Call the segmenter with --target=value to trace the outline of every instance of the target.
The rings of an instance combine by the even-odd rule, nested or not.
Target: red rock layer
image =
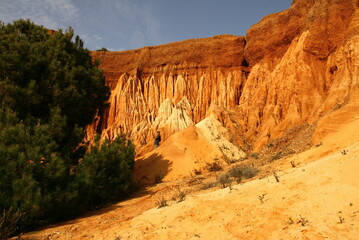
[[[134,50],[116,52],[102,51],[91,52],[93,57],[100,60],[101,66],[105,71],[105,75],[108,83],[112,89],[116,86],[118,80],[124,73],[140,73],[141,77],[147,77],[153,75],[162,75],[163,68],[167,66],[175,66],[175,70],[183,70],[195,72],[199,69],[214,67],[214,68],[221,67],[225,68],[240,67],[244,59],[243,54],[245,43],[244,37],[240,37],[229,35],[219,35],[211,38],[195,39],[171,43],[163,45],[143,48]]]

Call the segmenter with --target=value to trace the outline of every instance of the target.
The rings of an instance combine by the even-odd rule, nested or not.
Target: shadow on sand
[[[142,158],[137,159],[135,165],[135,170],[134,175],[135,179],[141,183],[141,184],[150,185],[155,184],[161,182],[164,177],[171,171],[171,167],[172,163],[171,161],[166,159],[161,155],[157,153],[154,153],[150,155],[150,156]]]

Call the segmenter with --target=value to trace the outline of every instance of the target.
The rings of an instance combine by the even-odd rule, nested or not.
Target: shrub
[[[242,173],[243,178],[246,179],[252,178],[258,174],[259,172],[259,170],[258,169],[254,167],[247,166],[243,168]]]
[[[243,179],[247,179],[251,178],[255,176],[259,173],[259,170],[257,168],[249,166],[235,166],[228,171],[228,175],[236,179],[237,183],[238,183]]]
[[[9,238],[11,235],[15,233],[18,228],[17,224],[20,219],[22,214],[19,211],[15,210],[11,207],[7,210],[4,210],[1,216],[0,217],[0,240],[4,240]]]
[[[185,196],[186,196],[184,192],[180,191],[177,196],[177,202],[181,202],[185,200]]]
[[[173,201],[181,202],[185,200],[185,196],[186,196],[184,192],[180,190],[180,189],[179,187],[177,193],[174,194],[172,198]]]
[[[232,181],[230,178],[231,177],[227,174],[224,174],[220,175],[217,179],[218,183],[220,184],[222,188],[226,188],[228,185],[229,187]]]
[[[156,203],[157,207],[160,208],[167,206],[168,206],[168,201],[162,196],[161,196]]]
[[[236,181],[238,183],[240,183],[242,179],[242,168],[240,167],[235,167],[231,168],[228,172],[229,176],[233,177]]]
[[[95,206],[110,200],[117,200],[123,198],[131,186],[132,175],[132,171],[134,167],[134,154],[135,156],[134,146],[131,141],[127,140],[122,136],[116,138],[113,142],[110,142],[106,139],[101,145],[98,137],[89,152],[85,155],[83,161],[79,164],[75,180],[75,182],[79,188],[80,197],[83,203],[86,202],[91,206]]]
[[[19,223],[26,226],[39,223],[38,219],[48,219],[54,216],[63,216],[65,212],[60,206],[67,206],[64,203],[67,197],[68,185],[71,178],[70,173],[70,168],[71,160],[68,154],[66,155],[61,154],[59,145],[50,133],[55,120],[50,120],[50,124],[31,124],[19,121],[15,113],[6,108],[2,108],[0,115],[0,209],[3,210],[13,207],[24,213],[24,219],[20,219]]]
[[[101,49],[95,50],[98,51],[108,51],[106,48],[102,47]]]

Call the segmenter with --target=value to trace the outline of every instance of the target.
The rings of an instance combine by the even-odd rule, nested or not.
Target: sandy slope
[[[234,186],[233,190],[225,189],[195,196],[183,202],[166,208],[150,210],[128,222],[123,226],[114,229],[117,235],[125,239],[194,239],[198,238],[207,239],[341,239],[357,239],[359,235],[359,181],[352,177],[357,174],[359,167],[358,161],[359,143],[349,147],[349,154],[344,156],[339,153],[332,154],[318,161],[299,168],[280,173],[280,180],[278,184],[273,177],[253,181],[243,185]],[[264,194],[263,204],[258,198]]]
[[[350,104],[325,117],[319,122],[315,136],[317,141],[322,141],[321,145],[287,159],[277,160],[272,167],[278,172],[280,183],[272,176],[255,180],[239,185],[234,185],[232,191],[228,188],[197,194],[187,195],[185,201],[178,203],[172,200],[169,206],[158,209],[156,203],[162,194],[168,200],[173,194],[173,190],[181,181],[166,182],[149,189],[147,194],[122,202],[75,220],[37,232],[25,235],[22,239],[187,239],[359,239],[359,182],[358,178],[359,166],[359,125],[357,101],[352,100]],[[180,134],[177,138],[187,145],[203,143],[209,144],[201,134],[195,135],[200,130],[194,127],[184,132],[186,141]],[[291,168],[291,160],[299,165],[295,168]],[[162,153],[171,146],[163,145]],[[181,153],[181,161],[187,157]],[[347,154],[342,154],[342,150],[348,150]],[[174,163],[172,167],[181,165]]]
[[[237,148],[228,140],[229,136],[228,130],[223,127],[214,117],[208,117],[197,124],[189,127],[173,135],[167,140],[157,149],[147,154],[142,158],[137,160],[136,165],[136,170],[135,175],[143,182],[153,183],[156,175],[162,176],[164,181],[168,181],[178,179],[193,173],[194,169],[200,169],[206,167],[206,163],[211,163],[215,161],[225,164],[223,159],[237,160],[244,157],[245,153]]]
[[[294,169],[288,169],[279,173],[280,183],[276,182],[274,177],[270,177],[252,181],[246,184],[234,186],[232,190],[226,189],[194,196],[181,203],[174,203],[169,207],[150,210],[119,227],[114,227],[114,232],[123,239],[276,239],[357,239],[359,235],[359,182],[357,178],[359,167],[359,143],[353,138],[359,135],[352,130],[359,128],[359,119],[341,128],[339,132],[324,139],[323,145],[287,160],[285,164],[291,161],[298,161],[323,155],[327,155],[319,160]],[[341,143],[348,143],[348,154],[344,155],[340,151],[343,147]],[[336,141],[342,138],[351,139],[352,142]],[[263,203],[258,198],[264,194]],[[333,151],[328,156],[328,151]]]
[[[323,145],[293,157],[279,164],[283,167],[288,166],[290,161],[302,162],[298,168],[288,168],[278,173],[280,182],[276,182],[273,176],[234,186],[232,190],[228,188],[191,197],[183,202],[159,209],[152,209],[135,218],[121,226],[114,228],[114,233],[122,239],[261,239],[359,239],[359,182],[358,178],[359,166],[359,131],[359,120],[342,115],[347,120],[342,122],[346,124],[341,126],[339,131],[324,138]],[[349,151],[345,156],[340,152],[345,149]],[[306,161],[312,161],[319,158],[316,162],[305,164]],[[259,199],[264,194],[263,203]],[[328,124],[333,124],[330,120],[326,119]],[[336,120],[337,113],[331,118]],[[343,112],[352,107],[348,106]]]

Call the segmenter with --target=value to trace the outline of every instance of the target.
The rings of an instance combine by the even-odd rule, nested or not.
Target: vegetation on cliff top
[[[71,216],[110,200],[119,199],[128,191],[134,162],[134,145],[122,136],[111,143],[107,141],[100,144],[98,139],[93,145],[83,142],[85,126],[93,121],[94,117],[105,109],[109,93],[102,72],[92,60],[88,50],[84,48],[81,40],[70,28],[64,32],[62,30],[49,34],[48,30],[29,21],[20,20],[10,24],[0,24],[0,189],[0,212],[6,214],[16,211],[22,214],[18,224],[26,227],[39,225]],[[5,236],[1,233],[1,238]]]

